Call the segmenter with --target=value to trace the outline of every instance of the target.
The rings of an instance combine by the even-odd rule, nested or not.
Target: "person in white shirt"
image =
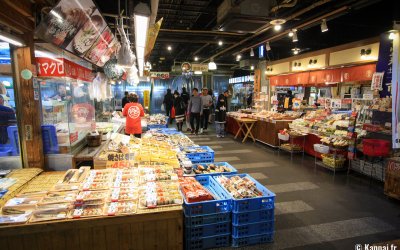
[[[200,118],[200,127],[201,125],[200,133],[202,133],[207,130],[208,126],[209,117],[210,113],[210,108],[212,105],[212,97],[208,94],[208,90],[205,86],[202,90],[202,94],[201,96],[203,108],[202,115]]]

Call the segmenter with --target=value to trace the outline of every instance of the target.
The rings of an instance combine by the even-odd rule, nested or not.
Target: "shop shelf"
[[[185,249],[188,250],[196,250],[213,248],[226,247],[230,245],[230,239],[231,235],[230,234],[227,234],[223,235],[194,239],[188,238],[185,239]]]
[[[222,196],[214,189],[215,185],[212,185],[211,181],[214,181],[211,176],[200,176],[195,178],[206,188],[211,192],[215,199],[215,200],[191,203],[187,203],[185,199],[184,200],[183,208],[186,216],[196,216],[213,214],[218,213],[223,213],[231,211],[231,199],[229,196],[223,195]]]
[[[231,213],[229,212],[224,212],[226,213],[221,213],[205,215],[195,216],[186,216],[186,213],[185,216],[185,225],[189,227],[200,226],[210,224],[222,223],[226,222],[227,223],[231,223]]]
[[[231,233],[231,223],[227,222],[223,223],[211,224],[206,225],[191,227],[185,227],[185,234],[186,238],[196,239],[218,235],[222,235],[226,234]]]
[[[263,234],[259,235],[255,235],[247,237],[243,237],[239,238],[232,237],[232,247],[241,247],[250,245],[261,244],[266,243],[273,242],[273,238],[274,234],[273,232],[271,233]]]
[[[56,131],[56,129],[54,125],[43,125],[41,126],[42,130],[43,150],[45,154],[50,154],[59,153],[58,142]]]
[[[274,209],[262,209],[264,210],[259,210],[247,212],[237,213],[233,212],[232,215],[232,224],[235,226],[251,223],[262,222],[274,220]]]
[[[223,166],[224,166],[230,169],[231,170],[230,172],[218,173],[212,173],[196,174],[196,176],[211,176],[223,174],[237,174],[237,170],[232,166],[229,163],[225,162],[214,162],[213,164],[218,167]],[[201,163],[199,164],[193,165],[193,169],[197,169],[198,165],[202,165],[203,167],[208,168],[206,163]]]
[[[219,176],[213,176],[214,180],[219,187],[214,189],[218,192],[218,195],[232,198],[232,212],[236,213],[243,212],[249,212],[255,210],[269,209],[273,209],[275,200],[275,194],[269,190],[249,175],[247,174],[240,174],[238,175],[228,175],[227,177],[229,178],[233,176],[240,176],[241,178],[246,177],[253,181],[256,185],[257,189],[263,193],[263,196],[254,198],[238,199],[234,199],[230,194],[224,187],[220,185],[216,179]]]
[[[271,221],[254,223],[238,225],[232,227],[232,236],[238,238],[247,237],[252,235],[256,235],[269,233],[273,233],[274,231],[274,222],[273,220]]]

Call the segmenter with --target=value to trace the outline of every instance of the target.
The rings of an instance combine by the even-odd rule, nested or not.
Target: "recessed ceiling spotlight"
[[[219,40],[218,45],[221,46],[223,45],[223,41],[221,40]]]
[[[196,56],[194,57],[194,61],[198,61],[199,58]]]
[[[241,55],[239,53],[236,57],[236,61],[240,61],[241,57]]]
[[[290,31],[288,34],[289,37],[293,37],[294,34],[293,31]]]
[[[170,47],[169,45],[167,48],[168,51],[171,51],[172,49],[171,45]]]
[[[278,31],[282,29],[282,25],[287,21],[284,19],[276,19],[271,21],[270,20],[270,24],[274,26],[274,30],[277,31]]]
[[[294,55],[295,55],[299,54],[300,50],[299,48],[293,48],[292,51]]]
[[[321,26],[321,32],[325,32],[328,31],[328,27],[327,24],[326,19],[322,19]]]

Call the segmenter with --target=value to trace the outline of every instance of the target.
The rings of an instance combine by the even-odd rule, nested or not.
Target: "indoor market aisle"
[[[215,161],[227,161],[242,173],[248,173],[276,194],[275,223],[275,230],[274,243],[270,244],[247,247],[242,249],[286,249],[290,248],[301,249],[355,249],[355,244],[375,243],[400,239],[400,202],[389,199],[383,194],[383,184],[372,182],[368,179],[354,174],[337,173],[334,177],[332,172],[320,168],[314,169],[314,158],[305,155],[304,161],[300,155],[294,156],[291,162],[289,154],[281,153],[279,156],[276,150],[258,143],[248,142],[244,145],[230,135],[225,138],[216,138],[214,132],[209,131],[208,135],[188,136],[198,144],[210,146],[215,152]]]

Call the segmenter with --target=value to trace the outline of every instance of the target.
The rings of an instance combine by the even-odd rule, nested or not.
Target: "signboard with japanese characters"
[[[379,91],[383,90],[382,85],[384,76],[384,72],[375,72],[373,75],[371,83],[371,90],[379,90]]]
[[[77,64],[66,59],[60,58],[36,57],[37,67],[37,75],[40,77],[67,77],[91,82],[93,79],[93,75],[91,69],[89,69]]]
[[[150,72],[150,76],[151,78],[162,79],[169,79],[170,77],[170,76],[169,72]]]
[[[191,65],[192,71],[196,72],[195,71],[207,72],[208,70],[208,64],[193,64]]]

